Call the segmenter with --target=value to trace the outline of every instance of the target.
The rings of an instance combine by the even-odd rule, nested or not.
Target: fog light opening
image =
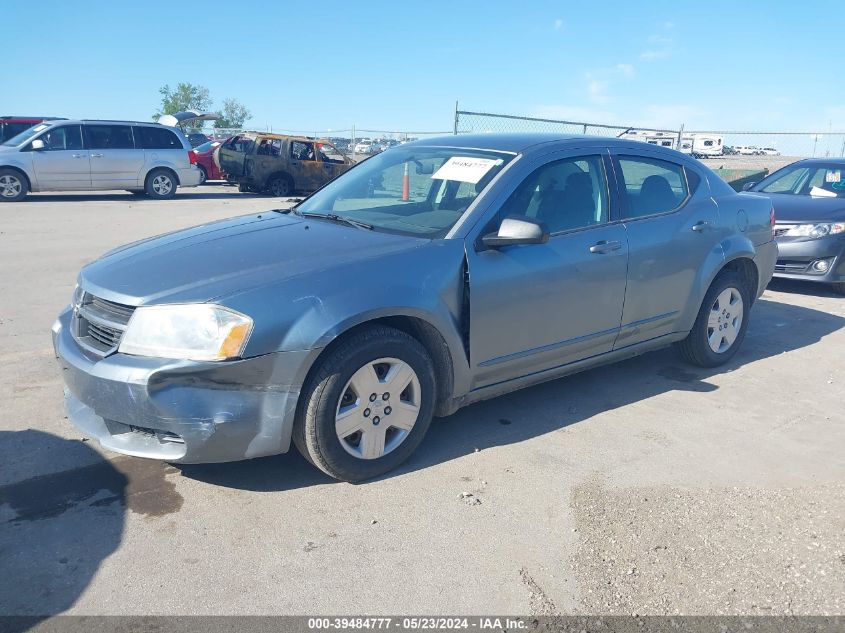
[[[828,260],[817,260],[812,264],[812,268],[815,272],[824,273],[828,271],[830,264]]]

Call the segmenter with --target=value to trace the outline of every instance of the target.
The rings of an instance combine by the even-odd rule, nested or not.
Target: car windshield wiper
[[[311,212],[295,211],[296,214],[302,217],[309,218],[323,219],[344,224],[358,228],[369,230],[373,230],[374,226],[370,224],[350,218],[331,213],[319,213]]]

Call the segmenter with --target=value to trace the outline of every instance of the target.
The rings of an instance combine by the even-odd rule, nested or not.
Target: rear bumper
[[[759,298],[763,293],[772,278],[778,256],[778,244],[774,240],[756,247],[756,253],[754,260],[757,267],[759,279],[756,297]]]
[[[65,384],[65,406],[68,419],[86,435],[99,441],[103,447],[120,453],[181,463],[225,462],[286,452],[289,448],[299,391],[313,351],[275,353],[254,358],[220,363],[185,361],[138,357],[116,353],[101,359],[88,355],[71,336],[69,326],[71,314],[69,308],[61,314],[52,329],[55,352],[62,370]]]
[[[194,166],[189,167],[191,168],[179,169],[177,175],[179,179],[179,185],[182,187],[194,187],[199,185],[201,180],[201,175],[198,167]]]
[[[845,283],[845,233],[818,239],[778,239],[779,253],[775,269],[775,277],[830,283]],[[818,270],[819,262],[825,262],[826,268],[822,271]]]

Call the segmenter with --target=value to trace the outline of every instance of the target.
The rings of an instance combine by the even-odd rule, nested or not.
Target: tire
[[[200,180],[199,185],[201,186],[205,184],[208,179],[208,175],[206,170],[203,166],[199,165],[198,166],[200,173]]]
[[[266,188],[266,192],[273,197],[284,197],[291,196],[294,192],[292,180],[287,176],[273,176],[268,182]]]
[[[425,349],[416,339],[396,329],[380,326],[372,326],[358,331],[342,341],[321,360],[304,386],[300,399],[293,434],[293,441],[303,456],[325,473],[341,481],[356,482],[372,478],[394,469],[407,459],[421,442],[431,423],[435,404],[436,383],[433,364]],[[339,420],[346,426],[342,432],[336,431]],[[398,393],[393,392],[401,388],[407,378],[409,383]],[[402,423],[394,427],[391,422]]]
[[[737,272],[726,270],[719,273],[707,291],[692,329],[686,338],[677,344],[682,357],[689,363],[703,367],[716,367],[728,362],[738,350],[746,334],[751,304],[749,291]]]
[[[238,191],[241,193],[247,193],[251,191],[251,188],[247,185],[239,182],[238,187]]]
[[[168,169],[159,168],[151,171],[147,176],[145,183],[145,193],[152,199],[164,200],[165,199],[172,199],[176,195],[177,183],[175,175]]]
[[[835,283],[831,284],[831,288],[833,292],[841,295],[845,295],[845,282],[841,283]]]
[[[0,202],[14,202],[22,200],[28,194],[29,188],[27,179],[17,170],[5,168],[0,170]]]

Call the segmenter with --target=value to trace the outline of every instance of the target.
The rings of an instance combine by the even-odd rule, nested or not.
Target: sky
[[[456,100],[460,109],[643,127],[731,130],[837,131],[845,129],[845,82],[841,81],[842,45],[841,2],[821,0],[805,5],[779,0],[730,2],[626,1],[379,1],[220,2],[205,0],[189,11],[174,12],[174,2],[39,1],[37,13],[31,0],[4,0],[1,6],[4,24],[0,52],[14,76],[0,86],[0,114],[149,120],[160,104],[159,87],[186,81],[208,87],[217,108],[230,96],[242,101],[253,114],[247,125],[259,129],[322,131],[350,128],[415,131],[451,131]]]

